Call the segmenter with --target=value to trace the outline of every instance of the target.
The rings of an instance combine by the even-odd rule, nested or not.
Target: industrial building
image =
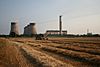
[[[46,31],[46,35],[67,35],[67,30],[62,30],[62,21],[61,17],[63,16],[59,16],[59,30],[48,30]]]
[[[60,31],[58,30],[47,30],[46,33],[48,35],[59,35],[60,33]],[[63,30],[61,34],[64,35],[68,34],[67,33],[67,30]]]
[[[16,22],[11,22],[11,26],[10,35],[16,36],[14,35],[19,35],[18,23]]]
[[[24,35],[30,35],[28,36],[32,35],[36,35],[37,34],[35,26],[35,23],[30,23],[30,24],[24,27]]]

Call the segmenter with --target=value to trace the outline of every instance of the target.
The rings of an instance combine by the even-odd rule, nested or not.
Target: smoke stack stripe
[[[62,32],[62,22],[61,17],[63,16],[59,16],[59,31],[60,31],[59,33],[61,36]]]

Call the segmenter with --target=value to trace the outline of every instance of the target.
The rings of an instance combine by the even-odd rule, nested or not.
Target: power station
[[[46,35],[67,35],[67,30],[62,30],[62,26],[63,28],[62,23],[62,16],[60,14],[59,19],[59,30],[48,30],[46,31]],[[24,31],[23,35],[28,35],[29,36],[38,34],[37,33],[36,28],[35,27],[36,23],[32,23],[28,24],[28,25],[24,27]],[[10,35],[19,35],[18,23],[16,22],[11,22],[11,26]]]

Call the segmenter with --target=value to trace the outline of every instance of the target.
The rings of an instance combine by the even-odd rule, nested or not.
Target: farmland
[[[49,40],[36,40],[33,38],[0,38],[0,67],[100,67],[100,38],[98,37],[83,37],[85,38],[80,37],[78,38],[49,38]]]

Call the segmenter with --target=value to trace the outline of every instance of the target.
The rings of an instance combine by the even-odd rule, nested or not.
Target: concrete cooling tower
[[[36,35],[37,34],[35,26],[35,23],[30,23],[30,24],[24,27],[24,35]]]
[[[11,22],[11,26],[10,35],[19,35],[19,33],[18,24],[15,22]]]

